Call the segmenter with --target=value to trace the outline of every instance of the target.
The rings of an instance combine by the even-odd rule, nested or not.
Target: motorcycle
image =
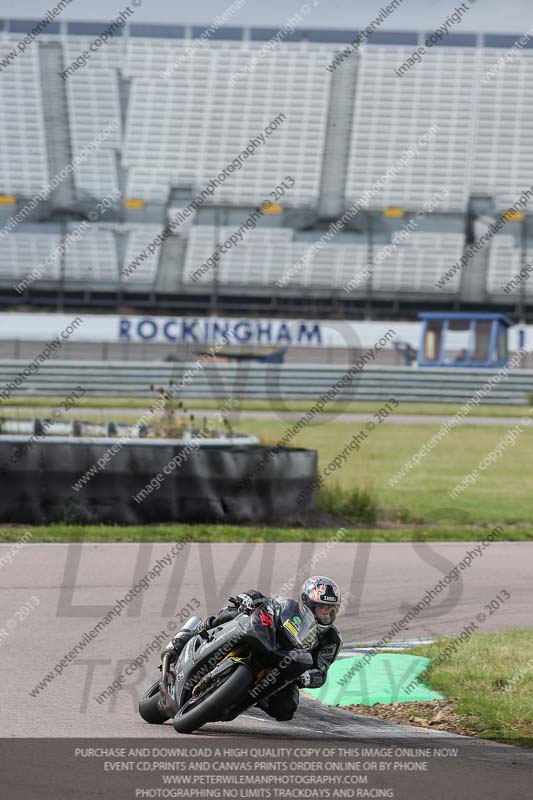
[[[299,678],[306,671],[313,668],[312,650],[317,644],[317,630],[314,616],[310,610],[296,601],[288,598],[271,598],[258,608],[242,612],[232,620],[212,629],[193,636],[188,642],[176,662],[170,664],[170,654],[165,654],[161,668],[161,676],[145,693],[139,702],[139,712],[144,721],[153,724],[161,724],[172,718],[174,729],[180,733],[191,733],[209,722],[223,722],[232,720],[252,706],[266,701],[268,697]],[[201,620],[193,616],[185,627],[189,630],[195,629]]]

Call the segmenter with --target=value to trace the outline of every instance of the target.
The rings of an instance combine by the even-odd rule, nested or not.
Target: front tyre
[[[249,669],[243,664],[239,664],[235,670],[223,684],[214,688],[212,692],[202,699],[199,703],[183,713],[179,710],[173,720],[174,729],[180,733],[191,733],[210,721],[215,721],[219,719],[227,707],[236,703],[245,695],[254,678]]]
[[[145,692],[139,703],[139,712],[144,721],[151,724],[163,724],[169,717],[161,712],[158,705],[160,697],[160,678]]]

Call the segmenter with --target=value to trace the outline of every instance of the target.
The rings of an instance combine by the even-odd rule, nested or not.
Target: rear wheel
[[[151,724],[163,724],[169,717],[161,712],[158,705],[160,697],[160,691],[159,686],[160,680],[158,679],[144,694],[139,703],[139,712],[144,721]]]
[[[182,733],[190,733],[207,723],[219,719],[223,710],[239,701],[247,691],[254,679],[249,669],[243,664],[239,664],[233,673],[221,684],[215,687],[199,698],[198,704],[191,707],[183,712],[179,711],[174,718],[173,724],[176,731]]]

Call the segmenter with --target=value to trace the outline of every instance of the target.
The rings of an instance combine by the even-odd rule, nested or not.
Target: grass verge
[[[509,525],[520,523],[530,524],[533,519],[533,495],[525,476],[533,471],[533,429],[525,426],[512,447],[501,444],[512,426],[466,426],[453,429],[422,458],[418,466],[412,464],[412,458],[438,433],[439,425],[427,423],[408,425],[378,424],[361,443],[359,450],[351,452],[338,470],[327,466],[339,455],[354,436],[364,430],[363,422],[338,421],[307,426],[294,437],[291,444],[318,450],[320,470],[330,470],[325,483],[338,483],[345,488],[371,486],[378,496],[381,518],[401,523],[424,522],[443,527],[455,524],[460,526],[494,522]],[[249,433],[269,442],[279,441],[288,426],[279,421],[253,418],[244,420],[242,427]],[[480,477],[453,499],[448,493],[476,468]],[[491,451],[500,453],[487,468],[480,468],[480,464]],[[391,481],[410,461],[412,469],[395,483]]]
[[[90,526],[57,524],[46,526],[25,526],[17,525],[0,527],[0,543],[18,542],[23,532],[28,531],[32,534],[31,542],[167,542],[185,541],[222,543],[237,542],[321,542],[330,540],[337,534],[338,529],[275,528],[219,525],[183,525],[177,524],[123,527],[110,525]],[[358,529],[347,528],[341,542],[361,542],[394,543],[423,541],[434,542],[456,541],[473,542],[483,541],[490,529],[472,526],[463,528],[452,528]],[[503,530],[498,540],[524,542],[533,541],[533,527],[512,527]]]
[[[533,494],[526,476],[533,472],[533,429],[521,423],[521,432],[515,436],[513,446],[508,446],[508,432],[516,423],[477,426],[468,424],[453,429],[434,446],[424,451],[424,447],[439,433],[439,421],[430,419],[421,423],[396,425],[374,421],[374,429],[367,435],[365,422],[338,418],[304,426],[292,439],[291,445],[316,449],[319,456],[319,470],[323,471],[330,496],[324,496],[324,510],[333,509],[342,522],[388,527],[417,528],[423,523],[430,527],[450,528],[456,525],[460,539],[460,530],[482,524],[531,527],[533,519]],[[238,429],[257,436],[261,441],[273,444],[281,440],[291,424],[279,419],[253,416],[238,423]],[[366,433],[357,450],[350,451],[339,469],[331,467],[355,436],[361,437]],[[466,476],[477,471],[479,477],[454,497],[449,494]],[[325,524],[307,518],[308,528],[334,527],[337,520]],[[412,459],[419,451],[427,453],[415,464]],[[335,483],[351,495],[340,496]],[[487,469],[485,460],[490,453],[493,457]],[[378,506],[377,516],[373,508],[373,496]],[[0,407],[0,414],[9,412]]]
[[[154,399],[153,395],[145,398],[119,397],[84,397],[76,402],[76,409],[132,409],[147,410]],[[285,402],[272,400],[240,401],[239,409],[243,411],[292,411],[297,412],[306,411],[314,404],[310,400],[289,400]],[[428,403],[402,402],[398,413],[410,415],[427,415],[452,416],[461,408],[461,404]],[[40,397],[23,395],[1,401],[0,408],[52,408],[59,405],[63,397]],[[353,413],[375,413],[384,403],[380,401],[355,401],[351,402],[328,404],[321,413],[326,414]],[[510,417],[521,417],[529,406],[523,405],[499,405],[483,404],[472,409],[469,416]],[[222,402],[203,398],[184,398],[185,405],[193,411],[197,409],[219,409]]]
[[[533,747],[533,630],[514,629],[506,632],[475,634],[459,645],[455,653],[440,665],[432,667],[420,676],[426,685],[443,694],[456,698],[455,711],[464,721],[466,727],[479,737],[507,743]],[[421,645],[404,652],[436,659],[454,639],[443,638],[430,645]]]

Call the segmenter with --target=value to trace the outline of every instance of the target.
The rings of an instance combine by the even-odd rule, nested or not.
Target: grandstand
[[[409,315],[426,308],[505,308],[510,314],[526,315],[533,290],[525,280],[510,291],[503,290],[533,252],[529,197],[507,214],[533,184],[532,96],[533,92],[533,41],[504,69],[487,72],[516,40],[514,36],[453,33],[402,78],[394,71],[424,39],[424,32],[377,32],[333,70],[326,68],[354,32],[329,30],[295,31],[265,55],[264,46],[276,32],[266,29],[223,28],[199,48],[189,48],[203,28],[129,24],[72,75],[64,73],[105,24],[59,22],[36,40],[27,51],[0,69],[0,300],[3,305],[53,306],[61,298],[61,304],[177,311],[263,312],[331,316],[400,312]],[[439,286],[439,281],[475,241],[480,219],[494,220],[504,214],[505,224],[467,264]],[[0,21],[0,63],[32,22]],[[58,248],[62,252],[30,283],[23,279]],[[91,221],[78,240],[61,247],[80,220]],[[243,221],[259,206],[264,210],[257,223],[242,230]],[[358,202],[361,207],[332,233],[332,225]],[[218,248],[241,228],[242,237],[222,254]],[[218,251],[215,266],[193,276]],[[420,215],[445,186],[447,194]],[[289,175],[293,186],[280,194],[279,187]],[[208,194],[206,189],[224,170],[225,176]],[[250,157],[235,161],[248,145]],[[97,141],[86,158],[78,156]],[[79,161],[67,175],[64,166]],[[102,198],[115,198],[103,208]]]

